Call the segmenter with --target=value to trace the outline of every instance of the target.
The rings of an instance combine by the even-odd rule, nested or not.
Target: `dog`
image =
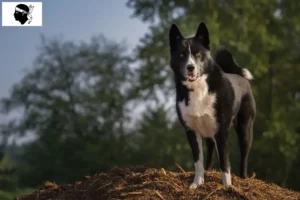
[[[206,170],[212,169],[214,148],[216,148],[220,163],[222,182],[224,186],[228,186],[232,185],[229,159],[228,136],[228,131],[231,126],[234,126],[238,136],[241,157],[240,168],[240,177],[247,178],[247,165],[249,152],[252,144],[253,132],[253,127],[256,111],[255,101],[252,92],[250,82],[253,77],[249,70],[240,67],[236,62],[230,51],[225,48],[220,49],[216,54],[215,59],[211,57],[209,33],[205,23],[201,22],[194,36],[185,38],[181,33],[176,24],[172,24],[169,33],[170,61],[170,66],[173,71],[176,91],[176,109],[178,117],[185,130],[192,152],[194,163],[195,172],[194,179],[189,188],[194,190],[200,185],[204,183],[204,165],[202,141],[205,137],[207,146],[207,157]]]

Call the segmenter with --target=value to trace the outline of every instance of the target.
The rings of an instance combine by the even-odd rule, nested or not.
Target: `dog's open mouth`
[[[191,80],[191,82],[196,80],[197,78],[196,74],[192,73],[187,73],[187,77],[190,82]]]

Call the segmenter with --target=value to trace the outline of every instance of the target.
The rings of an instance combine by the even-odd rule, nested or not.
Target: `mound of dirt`
[[[247,179],[242,179],[236,176],[232,176],[233,187],[224,187],[221,182],[220,173],[215,171],[209,171],[205,173],[205,183],[195,190],[189,190],[188,186],[191,182],[193,178],[193,172],[184,172],[178,173],[167,171],[163,169],[158,169],[139,167],[133,168],[115,168],[107,173],[98,174],[91,176],[86,176],[84,180],[79,181],[72,185],[68,184],[59,186],[50,182],[45,182],[45,187],[38,190],[33,193],[14,199],[17,200],[103,200],[115,200],[119,199],[142,200],[170,200],[175,199],[190,200],[195,199],[210,200],[217,200],[221,199],[232,200],[230,199],[238,200],[251,199],[260,200],[295,199],[300,199],[300,192],[297,192],[282,188],[276,185],[263,182],[252,177]]]

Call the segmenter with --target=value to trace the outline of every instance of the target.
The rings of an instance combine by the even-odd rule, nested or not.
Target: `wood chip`
[[[141,192],[128,192],[126,193],[122,193],[121,196],[134,195],[139,195],[143,193]]]
[[[165,200],[161,194],[157,191],[155,191],[155,192],[160,199]]]
[[[186,174],[185,170],[179,165],[180,164],[175,163],[182,173]]]
[[[164,168],[161,168],[161,170],[162,174],[167,175],[166,172]]]

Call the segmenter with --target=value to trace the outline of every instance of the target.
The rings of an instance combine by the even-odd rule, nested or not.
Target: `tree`
[[[2,125],[10,135],[35,134],[37,139],[26,145],[25,151],[22,157],[25,163],[20,166],[20,179],[24,185],[34,186],[44,180],[51,180],[59,182],[73,181],[89,173],[95,173],[109,168],[113,165],[123,164],[126,159],[126,143],[122,139],[126,133],[126,124],[130,120],[127,109],[131,97],[130,87],[132,74],[129,68],[130,57],[126,56],[126,48],[108,40],[102,36],[92,38],[91,43],[77,44],[73,42],[63,42],[59,40],[48,41],[43,37],[39,53],[33,67],[20,82],[15,84],[9,97],[1,100],[3,113],[9,114],[16,110],[23,110],[23,114]]]

